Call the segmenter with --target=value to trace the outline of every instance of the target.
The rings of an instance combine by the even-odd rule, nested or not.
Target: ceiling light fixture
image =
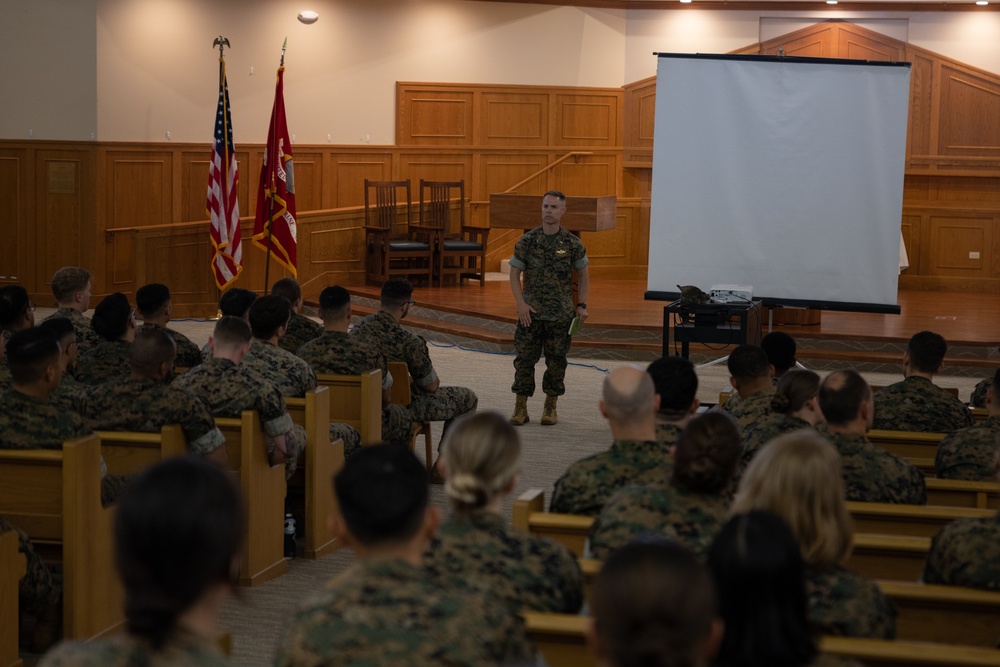
[[[826,0],[826,4],[831,5],[836,5],[838,4],[838,0]]]
[[[692,0],[679,0],[681,4],[691,4]]]
[[[977,0],[976,4],[980,6],[986,6],[989,4],[988,1],[989,0]]]
[[[303,10],[298,15],[298,20],[304,24],[310,25],[314,23],[318,20],[319,16],[317,12],[310,10]]]

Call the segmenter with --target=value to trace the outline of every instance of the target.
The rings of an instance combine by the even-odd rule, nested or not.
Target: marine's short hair
[[[543,198],[547,196],[551,196],[556,198],[562,201],[566,201],[566,195],[560,191],[554,190],[548,190],[543,196]]]
[[[214,328],[212,337],[216,346],[227,347],[238,347],[250,342],[252,335],[250,325],[240,317],[228,315],[219,319]]]
[[[742,453],[742,437],[739,429],[731,417],[721,412],[708,412],[692,419],[681,432],[675,450],[675,464],[672,475],[672,480],[697,492],[716,493],[727,487],[735,472]]]
[[[170,291],[167,285],[159,283],[153,283],[142,286],[138,289],[135,296],[136,306],[140,314],[145,318],[154,317],[160,314],[171,298]]]
[[[106,296],[96,307],[92,316],[91,325],[96,333],[106,340],[113,341],[120,339],[127,332],[132,313],[132,308],[126,296],[119,292]]]
[[[764,349],[754,345],[744,344],[736,347],[731,353],[727,361],[727,365],[730,375],[738,381],[751,381],[756,379],[768,377],[770,363]]]
[[[43,379],[46,368],[50,365],[59,365],[61,350],[55,335],[50,331],[37,327],[32,327],[13,334],[7,344],[6,352],[7,362],[13,383],[19,385],[29,385]]]
[[[415,536],[422,525],[429,498],[426,470],[421,462],[405,447],[395,444],[381,444],[365,447],[347,459],[341,471],[335,475],[333,484],[341,515],[351,534],[364,545],[371,546],[404,542]]]
[[[287,325],[292,313],[292,306],[288,299],[283,296],[272,294],[257,298],[249,309],[249,321],[252,333],[255,338],[266,340],[275,335],[280,327]]]
[[[32,306],[26,289],[20,285],[7,285],[0,288],[0,328],[5,329],[15,324],[27,311]]]
[[[250,307],[257,298],[257,295],[252,291],[240,288],[231,288],[221,296],[219,303],[219,308],[223,316],[233,316],[241,318],[245,316]]]
[[[55,272],[52,279],[51,288],[53,295],[58,303],[62,304],[70,301],[77,292],[84,290],[91,279],[91,275],[89,271],[80,267],[62,267]]]
[[[288,300],[291,304],[295,304],[302,296],[300,284],[293,278],[286,277],[278,280],[272,285],[270,293],[272,295],[282,296]]]
[[[408,280],[400,278],[393,278],[384,282],[381,289],[380,300],[383,307],[393,308],[401,306],[412,298],[413,290],[413,286]]]
[[[49,332],[59,341],[66,337],[72,335],[76,340],[76,331],[71,320],[65,317],[54,317],[44,321],[37,325],[40,328]]]
[[[796,362],[797,343],[789,334],[779,331],[772,331],[761,338],[760,346],[764,351],[770,363],[774,368],[777,375],[782,375],[794,366]]]
[[[907,349],[911,366],[920,372],[932,374],[939,370],[943,362],[948,349],[945,339],[939,334],[929,331],[922,331],[913,335],[909,341]]]
[[[137,332],[129,351],[129,359],[132,370],[143,377],[152,377],[164,362],[169,362],[172,368],[176,355],[176,344],[171,334],[166,330],[160,327],[144,327]]]
[[[319,315],[325,321],[338,319],[343,316],[346,308],[351,302],[351,296],[347,289],[337,285],[327,287],[320,293],[319,300]]]
[[[862,404],[872,396],[871,388],[861,375],[852,369],[845,369],[830,373],[821,383],[818,395],[820,408],[828,424],[837,426],[846,424],[857,418]]]
[[[688,359],[678,356],[666,356],[652,362],[646,370],[653,380],[655,391],[660,397],[659,413],[665,416],[678,419],[688,413],[695,399],[698,388],[698,378],[694,366]]]

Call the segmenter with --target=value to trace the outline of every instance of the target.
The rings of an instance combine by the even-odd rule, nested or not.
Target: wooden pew
[[[186,440],[182,429],[178,423],[162,426],[160,433],[145,433],[130,431],[96,431],[101,441],[101,449],[109,475],[128,475],[135,474],[165,459],[172,457],[184,456],[188,453]]]
[[[897,618],[897,639],[996,648],[1000,639],[1000,592],[959,587],[896,581],[877,581],[878,585],[897,607],[899,614]]]
[[[952,521],[962,518],[982,518],[995,516],[995,511],[974,508],[927,506],[859,502],[849,501],[846,506],[852,517],[856,532],[895,535],[933,537],[939,530]]]
[[[97,435],[88,436],[65,442],[62,450],[0,450],[0,514],[28,534],[36,548],[43,557],[51,554],[61,561],[63,569],[63,634],[66,639],[86,639],[116,632],[124,626],[123,594],[113,561],[112,525],[115,508],[101,506],[101,444]]]
[[[544,490],[535,488],[525,491],[514,502],[512,517],[512,526],[516,529],[541,537],[546,537],[566,546],[573,554],[579,557],[583,556],[585,546],[594,517],[544,512]]]
[[[941,433],[928,433],[904,431],[881,430],[873,429],[868,432],[867,436],[870,441],[897,456],[909,459],[929,459],[933,461],[936,455],[938,446],[947,434]]]
[[[859,660],[869,667],[974,667],[997,666],[1000,662],[1000,651],[992,648],[938,644],[913,641],[862,639],[842,637],[821,637],[819,646],[820,651],[826,654]],[[590,617],[536,612],[523,612],[528,639],[534,643],[550,667],[592,667],[597,665],[586,644],[586,635]]]
[[[989,416],[987,410],[984,408],[971,408],[970,410],[973,416],[973,418],[976,424],[982,423],[987,420]]]
[[[313,390],[309,391],[304,398],[285,398],[286,407],[294,423],[301,425],[305,428],[307,438],[305,458],[289,484],[300,483],[303,488],[305,503],[305,523],[303,527],[305,546],[304,554],[306,558],[317,559],[332,552],[340,546],[330,533],[327,522],[328,517],[335,511],[335,502],[332,489],[332,478],[344,465],[344,443],[339,439],[331,443],[329,437],[329,386],[320,386]]]
[[[360,432],[362,445],[382,442],[382,370],[376,369],[359,375],[317,374],[318,386],[328,387],[329,407],[329,421],[348,424]]]
[[[407,364],[401,361],[388,361],[389,371],[393,378],[393,384],[391,390],[391,402],[405,407],[409,405],[412,399],[410,385],[410,377]],[[415,422],[412,424],[409,445],[410,450],[415,452],[416,440],[421,434],[424,440],[425,454],[425,464],[429,473],[434,463],[434,455],[430,422]]]
[[[286,488],[283,464],[270,465],[266,454],[266,437],[257,411],[244,411],[240,418],[216,418],[216,423],[225,437],[229,465],[236,475],[246,504],[246,533],[239,570],[239,584],[246,586],[254,586],[280,576],[287,571],[288,564],[283,554],[283,525]]]
[[[1000,509],[1000,486],[994,481],[980,481],[950,480],[934,478],[925,479],[927,489],[928,505],[958,507],[964,507],[995,510]]]
[[[19,582],[26,574],[26,557],[18,551],[19,545],[17,534],[13,531],[0,532],[0,667],[19,667],[23,664],[19,657],[18,646],[19,614],[18,610],[19,598]]]
[[[860,533],[855,533],[854,538],[854,546],[846,566],[869,579],[897,580],[902,581],[915,582],[921,577],[931,541],[930,537],[921,537]]]

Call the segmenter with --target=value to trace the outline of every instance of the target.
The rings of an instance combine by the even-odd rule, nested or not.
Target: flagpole
[[[270,171],[271,175],[271,196],[268,197],[268,213],[267,217],[268,223],[267,254],[265,269],[264,287],[263,292],[268,294],[270,260],[272,252],[273,220],[272,220],[274,197],[276,189],[276,185],[274,181],[274,175],[276,171],[273,167]],[[283,67],[287,41],[287,37],[285,37],[282,48],[279,65],[279,70]],[[277,119],[272,113],[272,131],[276,126]],[[269,151],[272,147],[268,146]]]

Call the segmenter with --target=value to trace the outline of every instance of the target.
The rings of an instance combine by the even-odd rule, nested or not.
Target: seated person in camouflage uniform
[[[90,320],[83,315],[89,308],[91,296],[91,274],[85,269],[78,267],[63,267],[56,271],[52,278],[51,289],[57,304],[57,310],[46,319],[61,317],[67,318],[72,322],[77,334],[77,339],[81,354],[97,346],[103,339],[92,329]]]
[[[731,498],[728,490],[742,450],[740,434],[731,418],[716,411],[695,417],[682,432],[673,454],[675,460],[669,485],[628,486],[618,491],[607,501],[590,528],[590,552],[598,559],[603,560],[633,539],[647,535],[667,537],[684,545],[700,556],[705,553],[727,516]]]
[[[139,331],[151,328],[162,328],[170,334],[176,344],[177,352],[175,364],[182,368],[189,368],[201,363],[202,357],[199,348],[183,334],[167,327],[171,319],[172,313],[172,303],[169,289],[165,284],[153,283],[142,286],[138,289],[135,296],[137,309],[143,320]]]
[[[451,584],[466,585],[501,599],[516,613],[526,610],[576,614],[583,603],[583,578],[575,556],[561,544],[519,532],[508,527],[503,516],[504,501],[513,492],[519,481],[521,443],[516,428],[497,412],[481,412],[458,419],[444,442],[441,466],[446,476],[445,489],[453,514],[443,523],[424,560],[425,570]]]
[[[317,384],[316,375],[307,363],[292,353],[278,346],[285,333],[291,312],[291,304],[283,296],[269,295],[258,298],[250,308],[249,320],[253,336],[251,347],[241,362],[242,366],[258,375],[278,390],[282,397],[303,397],[306,392],[316,388]],[[342,440],[345,456],[350,456],[361,447],[360,433],[348,424],[334,422],[329,425],[329,436],[331,441]]]
[[[887,430],[947,433],[972,425],[974,421],[971,413],[961,401],[949,392],[933,384],[933,376],[943,368],[943,362],[948,348],[943,336],[929,331],[923,331],[912,336],[903,357],[904,380],[881,389],[875,395],[875,420],[873,428]]]
[[[597,578],[590,600],[593,619],[588,634],[588,642],[597,664],[607,667],[622,667],[638,665],[669,665],[673,667],[707,667],[715,654],[723,635],[723,625],[717,616],[714,587],[709,572],[696,556],[678,543],[664,541],[633,542],[617,551],[603,566]]]
[[[279,340],[278,345],[283,349],[295,355],[302,345],[318,337],[323,332],[323,327],[311,319],[300,314],[303,307],[303,299],[300,285],[294,278],[282,278],[274,283],[269,294],[285,297],[291,304],[292,314],[284,336]]]
[[[794,339],[786,333],[778,331],[774,331],[762,336],[760,343],[760,347],[764,352],[774,370],[774,375],[771,382],[776,386],[779,379],[789,370],[795,367],[797,362],[796,357],[797,345]],[[735,410],[741,400],[741,396],[737,393],[732,393],[726,402],[727,410]]]
[[[365,318],[355,326],[352,334],[368,344],[384,356],[387,361],[405,361],[412,380],[411,402],[408,407],[413,423],[443,421],[441,441],[456,417],[476,410],[478,398],[471,389],[464,387],[442,386],[431,360],[427,345],[423,338],[404,329],[400,323],[408,314],[414,302],[412,298],[413,288],[409,281],[402,279],[389,279],[382,285],[379,311]],[[434,482],[441,483],[439,471],[431,475]],[[394,381],[407,381],[397,377]]]
[[[124,294],[114,293],[104,298],[95,309],[92,321],[93,330],[99,334],[103,340],[98,346],[81,355],[77,363],[76,379],[83,384],[93,386],[105,383],[124,382],[130,375],[129,348],[137,330],[137,324],[134,318],[135,313]]]
[[[653,380],[655,391],[659,399],[659,408],[656,414],[656,429],[657,439],[669,447],[675,446],[682,430],[697,412],[700,403],[696,396],[698,388],[698,378],[693,365],[689,360],[679,356],[666,356],[651,362],[646,371]]]
[[[867,383],[855,370],[843,370],[830,373],[821,384],[819,394],[820,408],[827,421],[820,431],[837,449],[841,457],[841,468],[847,500],[855,501],[912,504],[926,504],[927,498],[923,473],[909,462],[870,442],[866,436],[872,425],[874,409],[871,389]]]
[[[656,439],[656,415],[659,403],[650,374],[631,366],[621,366],[605,376],[599,408],[600,412],[608,421],[613,439],[610,449],[582,459],[572,464],[556,482],[550,506],[552,512],[588,515],[596,515],[615,491],[624,486],[636,484],[666,484],[669,480],[672,461],[669,447]]]
[[[1000,378],[1000,368],[993,375],[991,384],[987,391],[985,407],[988,417],[985,421],[955,432],[948,436],[939,444],[936,455],[935,466],[937,477],[947,479],[990,481],[996,477],[995,462],[995,453],[997,441],[1000,436],[1000,390],[995,389]]]
[[[818,395],[820,384],[820,377],[816,373],[806,370],[793,370],[785,373],[779,381],[771,398],[772,417],[750,428],[744,443],[740,468],[744,469],[759,449],[772,439],[782,434],[805,428],[810,429],[823,422],[824,417],[819,407]]]
[[[19,552],[24,555],[26,563],[25,575],[18,582],[18,612],[20,643],[21,651],[34,652],[42,652],[55,641],[61,622],[61,580],[54,577],[52,571],[44,562],[35,550],[27,535],[0,515],[0,533],[14,531],[17,535]]]
[[[95,640],[63,643],[43,658],[42,667],[75,667],[141,665],[153,667],[172,665],[223,667],[231,663],[219,652],[219,618],[222,607],[234,589],[233,575],[243,541],[244,512],[239,491],[231,477],[219,467],[189,457],[164,461],[139,475],[123,498],[114,520],[115,560],[125,591],[125,633]]]
[[[763,448],[752,461],[741,481],[732,508],[733,515],[756,510],[767,510],[780,516],[790,527],[798,542],[805,563],[810,622],[815,634],[892,639],[895,635],[895,608],[876,585],[842,566],[852,549],[853,526],[844,501],[844,486],[840,474],[840,460],[836,450],[818,433],[802,430],[780,436]]]
[[[170,384],[173,379],[176,349],[170,334],[163,328],[151,327],[138,332],[130,349],[131,376],[122,383],[110,383],[94,388],[87,399],[82,414],[93,430],[130,431],[157,433],[167,424],[178,424],[182,427],[190,452],[224,466],[228,462],[224,438],[207,406],[199,399]]]
[[[989,388],[994,385],[993,377],[991,376],[980,381],[974,388],[970,397],[970,403],[972,407],[979,408],[983,408],[987,406],[986,394]]]
[[[831,667],[835,665],[860,667],[860,663],[819,654],[808,620],[805,568],[798,543],[788,525],[777,515],[767,511],[755,510],[732,517],[723,527],[709,550],[707,560],[718,592],[719,610],[726,630],[712,667],[742,667],[770,665],[785,665],[789,667]]]
[[[729,380],[740,399],[734,403],[731,398],[721,408],[736,420],[744,439],[751,427],[768,419],[771,415],[770,401],[774,390],[774,369],[763,350],[759,347],[751,345],[739,345],[731,353],[727,361],[730,376]]]
[[[322,291],[319,298],[320,315],[324,322],[322,335],[300,346],[297,355],[308,363],[315,373],[324,374],[357,375],[378,368],[382,373],[382,442],[409,443],[412,421],[409,411],[403,406],[391,403],[390,391],[393,381],[384,356],[359,338],[348,333],[351,317],[351,297],[347,290],[339,286],[329,286]]]
[[[531,650],[526,640],[522,621],[498,600],[471,589],[444,585],[421,568],[423,554],[440,521],[436,507],[429,505],[429,492],[424,465],[405,447],[390,444],[365,447],[348,460],[333,480],[337,509],[331,523],[335,535],[356,552],[359,561],[304,602],[287,625],[278,647],[275,667],[342,664],[389,665],[441,665],[477,667],[482,665],[531,664]]]
[[[946,526],[933,538],[922,578],[925,583],[942,584],[994,590],[1000,590],[1000,514],[987,518],[972,518],[955,520]],[[994,439],[994,479],[1000,478],[1000,436]]]
[[[32,303],[25,288],[20,285],[7,285],[0,288],[0,330],[5,341],[14,333],[31,327],[35,325],[34,313],[35,307]]]
[[[251,327],[239,317],[223,316],[216,324],[209,343],[213,356],[202,364],[193,368],[174,380],[172,386],[201,399],[207,406],[214,417],[238,418],[244,410],[256,410],[268,437],[267,452],[272,465],[285,463],[287,479],[293,474],[306,442],[304,428],[293,423],[280,393],[271,385],[240,363],[251,346]]]
[[[68,318],[48,318],[40,324],[39,328],[49,332],[56,338],[61,350],[61,359],[62,377],[59,387],[50,395],[50,399],[68,409],[82,414],[87,397],[91,388],[77,381],[74,376],[76,367],[79,357],[79,347],[76,340],[76,331]]]
[[[249,323],[249,309],[258,297],[254,292],[240,288],[230,288],[220,297],[219,306],[219,312],[222,317],[229,316],[236,317]],[[209,342],[201,348],[202,361],[206,361],[213,357]]]

